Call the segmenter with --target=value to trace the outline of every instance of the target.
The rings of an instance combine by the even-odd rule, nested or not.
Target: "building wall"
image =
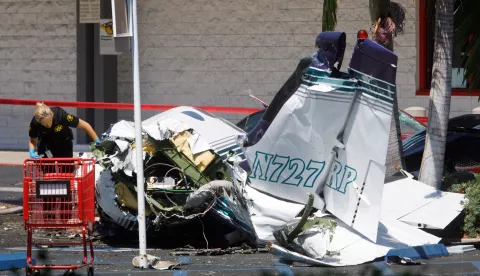
[[[188,1],[162,0],[144,0],[139,2],[139,17],[140,73],[142,102],[191,105],[215,105],[245,107],[261,107],[257,102],[251,99],[245,91],[250,89],[258,96],[269,101],[295,68],[299,59],[315,52],[314,41],[321,29],[323,1],[315,0],[292,1],[286,0],[244,0],[240,1],[200,0]],[[402,3],[407,10],[405,33],[396,39],[395,49],[400,58],[398,81],[402,107],[409,104],[408,100],[413,100],[415,91],[416,39],[415,2],[411,0],[403,0]],[[347,68],[358,30],[370,28],[368,0],[338,0],[338,23],[336,29],[347,32],[348,46],[342,68]],[[119,101],[132,102],[131,65],[131,54],[122,54],[118,60]],[[122,110],[119,117],[133,121],[132,112]],[[245,115],[220,114],[235,122]],[[144,112],[142,117],[151,116],[154,112]]]
[[[150,103],[180,104],[187,105],[214,105],[248,107],[261,107],[258,103],[248,97],[245,91],[249,89],[268,102],[294,69],[299,59],[314,52],[314,41],[321,28],[323,1],[315,0],[292,1],[286,0],[243,0],[239,1],[203,0],[177,1],[173,0],[143,0],[139,2],[140,62],[140,72],[142,101]],[[399,105],[402,109],[413,106],[428,107],[428,97],[415,96],[417,77],[417,26],[418,0],[396,0],[406,9],[404,31],[396,37],[394,49],[399,58],[397,81]],[[337,23],[336,29],[347,33],[348,46],[342,68],[347,68],[358,30],[370,28],[368,0],[338,0]],[[123,54],[119,59],[119,101],[132,102],[131,70],[131,56]],[[466,97],[453,97],[451,117],[470,112],[476,105],[476,98]],[[119,117],[133,120],[132,112],[122,110]],[[244,115],[220,114],[235,122]],[[151,116],[155,112],[144,112],[143,117]]]
[[[0,0],[0,54],[0,98],[67,100],[76,100],[76,0],[55,1],[33,0],[14,1],[8,0]],[[0,105],[0,149],[27,149],[28,137],[28,126],[33,115],[33,107],[5,105]],[[75,110],[67,109],[74,114]]]
[[[293,71],[299,59],[314,52],[314,39],[321,30],[323,0],[230,0],[138,0],[138,7],[140,40],[140,71],[142,103],[190,105],[215,105],[241,107],[262,107],[248,96],[247,89],[268,102],[276,92]],[[0,0],[0,69],[0,98],[76,100],[76,0],[55,1],[33,0]],[[405,31],[395,39],[395,51],[399,57],[397,81],[400,108],[415,106],[428,107],[428,97],[415,96],[418,66],[417,57],[417,22],[418,0],[397,0],[406,10]],[[32,115],[33,107],[0,105],[0,149],[17,148],[26,149],[28,124]],[[342,68],[347,68],[358,29],[370,29],[368,0],[338,0],[338,17],[337,30],[346,32],[348,45]],[[118,82],[119,102],[133,102],[131,75],[131,54],[123,53],[118,58]],[[477,104],[477,97],[452,97],[451,117],[470,112]],[[120,119],[134,120],[132,111],[119,111]],[[245,115],[220,114],[235,123]],[[143,112],[143,120],[157,112]],[[66,109],[74,113],[75,109]]]
[[[142,102],[190,105],[215,105],[245,107],[262,107],[259,103],[251,99],[246,91],[251,89],[254,94],[269,101],[295,68],[300,58],[313,53],[315,37],[321,30],[322,1],[314,0],[293,1],[287,0],[274,1],[266,0],[213,1],[203,0],[182,1],[168,0],[144,0],[139,2],[140,66]],[[119,101],[132,101],[131,75],[130,68],[131,64],[130,55],[121,55],[118,62],[119,92]],[[245,115],[219,114],[235,122]],[[122,117],[132,119],[131,112],[120,112]],[[143,116],[151,116],[151,111]]]

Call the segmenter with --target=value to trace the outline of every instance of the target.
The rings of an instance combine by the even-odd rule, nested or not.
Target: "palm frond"
[[[331,31],[335,30],[337,19],[336,12],[337,14],[337,0],[324,0],[323,7],[322,28],[322,32],[327,31]]]
[[[391,2],[390,0],[369,0],[369,8],[371,20],[372,23],[376,22],[378,18],[383,17],[381,18],[387,17],[390,10]]]
[[[402,34],[404,30],[405,18],[406,9],[400,4],[395,2],[391,2],[389,9],[388,15],[392,18],[395,23],[395,35],[400,34]]]
[[[468,88],[471,90],[480,88],[480,70],[479,66],[480,62],[480,17],[478,16],[480,13],[480,1],[476,0],[462,0],[459,6],[455,13],[455,38],[456,42],[465,45],[464,51],[465,53],[462,60],[462,65],[465,70],[464,79],[468,81]]]
[[[369,8],[371,23],[375,24],[379,18],[384,19],[390,17],[395,24],[395,31],[394,35],[403,33],[404,26],[405,20],[405,15],[406,11],[404,7],[400,4],[389,0],[369,0]]]

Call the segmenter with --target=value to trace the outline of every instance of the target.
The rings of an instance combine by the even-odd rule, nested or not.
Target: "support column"
[[[76,71],[77,79],[77,101],[82,102],[94,101],[93,95],[94,91],[94,60],[93,37],[94,24],[79,24],[79,1],[77,1],[77,18],[76,22],[77,46],[77,73]],[[77,116],[90,123],[94,128],[94,113],[92,109],[77,108]],[[84,131],[77,131],[76,144],[84,144],[88,143],[89,139]]]
[[[99,24],[94,24],[95,28],[93,38],[94,44],[94,100],[97,102],[118,102],[117,81],[117,55],[100,55],[100,29]],[[95,130],[99,136],[107,130],[111,124],[117,123],[118,115],[117,110],[107,109],[95,109],[95,119],[94,117]],[[100,12],[101,18],[112,18],[111,0],[101,0],[101,8]]]

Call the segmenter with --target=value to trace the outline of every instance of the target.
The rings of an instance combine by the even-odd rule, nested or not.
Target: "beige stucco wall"
[[[268,102],[293,70],[299,58],[314,53],[314,38],[321,30],[323,0],[290,1],[286,0],[246,0],[240,1],[200,0],[185,1],[163,0],[144,0],[139,2],[140,38],[141,55],[140,59],[141,69],[140,73],[142,97],[143,102],[156,103],[194,105],[214,105],[248,107],[260,107],[243,91],[250,89]],[[396,0],[406,9],[404,33],[396,37],[394,50],[399,58],[397,81],[400,109],[415,106],[428,107],[428,97],[415,96],[417,77],[417,22],[418,0]],[[347,33],[348,47],[342,67],[346,70],[355,41],[358,29],[370,29],[368,0],[338,0],[338,23],[336,29]],[[131,55],[122,55],[119,59],[119,100],[124,101],[132,101],[130,63]],[[471,111],[477,104],[477,98],[465,97],[453,97],[451,116]],[[220,114],[235,122],[244,115]],[[123,118],[132,119],[132,112],[120,112]],[[143,116],[151,116],[154,112],[145,112]]]
[[[291,73],[300,58],[315,52],[314,39],[321,30],[323,0],[139,0],[140,70],[142,102],[187,105],[214,105],[244,107],[262,107],[248,96],[245,90],[249,90],[269,102],[275,93]],[[0,98],[68,100],[76,101],[76,26],[75,0],[48,1],[40,0],[0,0],[0,18],[3,23],[0,27]],[[406,10],[405,33],[395,38],[395,51],[399,57],[397,84],[400,108],[415,106],[428,107],[428,97],[415,96],[418,72],[417,51],[417,20],[418,3],[414,0],[397,0]],[[26,148],[28,124],[34,108],[20,106],[0,105],[0,148]],[[368,5],[368,0],[338,0],[338,23],[336,29],[347,33],[348,47],[342,67],[347,68],[357,30],[370,28]],[[118,57],[119,102],[132,102],[131,55],[124,53]],[[451,117],[470,112],[474,107],[479,106],[478,97],[452,97]],[[132,111],[119,111],[120,118],[133,120]],[[236,122],[245,115],[218,114]],[[143,119],[152,115],[156,112],[143,112]]]
[[[198,0],[194,1],[154,0],[144,0],[139,2],[140,64],[142,102],[155,103],[194,105],[214,105],[248,107],[260,107],[258,103],[250,99],[245,91],[249,89],[268,102],[294,69],[299,59],[314,52],[314,39],[321,30],[321,25],[323,1],[314,0],[292,1],[274,1],[258,0],[242,1]],[[401,60],[399,65],[398,82],[400,95],[414,98],[415,84],[415,2],[411,0],[404,2],[407,10],[406,33],[397,39],[395,47]],[[348,46],[342,68],[347,68],[358,30],[370,28],[368,0],[338,0],[338,22],[336,30],[347,32]],[[123,53],[119,58],[119,101],[132,101],[131,69],[131,56]],[[239,119],[245,115],[219,114],[234,121]],[[121,111],[121,118],[132,119],[132,112]],[[144,112],[143,116],[151,116],[154,112]],[[406,104],[408,100],[402,98],[401,104]]]
[[[76,0],[53,1],[33,0],[12,1],[8,0],[0,0],[0,53],[0,98],[37,99],[63,100],[76,101]],[[21,148],[27,150],[28,134],[28,126],[33,114],[33,107],[6,105],[0,105],[0,149]],[[71,109],[65,109],[71,112],[76,112]]]
[[[142,100],[151,103],[158,103],[192,105],[214,105],[248,107],[262,107],[249,98],[245,90],[251,89],[255,94],[269,101],[276,91],[292,72],[300,58],[313,53],[315,36],[321,31],[322,2],[309,0],[305,1],[268,1],[264,0],[220,1],[173,1],[144,0],[139,3],[139,18],[141,57],[140,55]],[[131,90],[130,55],[124,55],[119,58],[119,100],[131,101]],[[235,121],[244,115],[220,114]],[[122,112],[122,115],[132,119],[131,112]]]

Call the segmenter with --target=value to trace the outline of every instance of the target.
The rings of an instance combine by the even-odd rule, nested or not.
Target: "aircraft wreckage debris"
[[[222,118],[193,107],[181,106],[160,113],[142,122],[143,145],[134,145],[134,123],[125,121],[116,122],[103,135],[100,143],[92,146],[92,153],[96,161],[96,202],[103,234],[118,240],[120,228],[132,237],[138,237],[135,146],[143,147],[147,235],[152,242],[179,242],[170,255],[217,255],[243,253],[270,252],[285,261],[327,266],[347,266],[365,263],[404,248],[438,244],[441,239],[421,229],[442,230],[462,212],[464,195],[439,191],[414,179],[413,175],[402,170],[396,178],[385,181],[385,165],[396,81],[397,55],[368,39],[358,39],[346,73],[339,71],[346,45],[346,34],[342,32],[322,32],[317,39],[319,50],[316,56],[302,59],[290,77],[277,93],[256,126],[248,133]],[[177,265],[152,258],[150,264],[160,269],[170,269]],[[390,262],[396,258],[389,255]]]
[[[252,248],[245,244],[241,246],[237,247],[231,247],[224,249],[219,248],[211,249],[196,249],[192,247],[187,247],[175,249],[175,250],[169,253],[169,255],[176,256],[213,256],[233,254],[245,254],[266,253],[270,252],[268,248]]]

